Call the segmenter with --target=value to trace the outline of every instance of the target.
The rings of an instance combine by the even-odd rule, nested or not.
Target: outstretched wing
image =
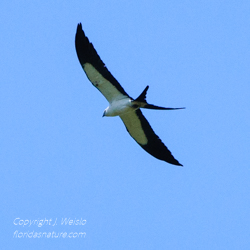
[[[146,119],[139,108],[135,112],[131,112],[120,115],[121,118],[126,127],[127,130],[134,140],[145,150],[150,154],[155,157],[159,159],[167,162],[171,164],[182,166],[173,156],[171,153],[161,140],[155,133]]]
[[[116,99],[121,99],[128,96],[127,94],[119,83],[112,75],[107,68],[100,58],[95,49],[93,45],[85,35],[84,30],[83,32],[81,23],[77,25],[77,30],[75,38],[75,43],[77,55],[81,65],[86,74],[88,78],[92,83],[105,97],[109,102],[111,102]]]

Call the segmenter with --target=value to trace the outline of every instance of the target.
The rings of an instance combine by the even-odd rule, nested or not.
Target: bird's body
[[[182,166],[173,156],[166,146],[162,142],[158,136],[154,132],[150,125],[140,110],[142,108],[164,110],[168,110],[183,109],[181,108],[167,108],[148,104],[146,100],[146,94],[149,87],[147,86],[139,96],[138,98],[134,99],[130,97],[119,83],[108,70],[100,58],[92,44],[85,35],[82,29],[82,25],[78,24],[75,42],[78,59],[91,83],[103,94],[110,104],[104,111],[103,116],[120,116],[120,117],[125,125],[127,130],[134,140],[145,150],[150,154],[159,159],[175,165]]]
[[[110,104],[105,110],[103,116],[119,116],[121,115],[130,112],[132,112],[137,108],[133,107],[132,100],[129,98],[122,98],[124,99],[113,100]]]

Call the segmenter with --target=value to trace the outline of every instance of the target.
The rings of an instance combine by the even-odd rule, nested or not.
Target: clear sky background
[[[249,111],[250,101],[250,1],[220,1],[216,0],[192,1],[127,1],[96,0],[86,1],[18,1],[8,0],[0,3],[0,120],[1,212],[1,249],[210,249],[250,249],[250,115]],[[74,42],[76,29],[79,22],[108,68],[131,97],[136,98],[146,86],[150,86],[147,96],[148,101],[156,105],[175,107],[185,106],[187,110],[171,111],[142,110],[154,130],[184,167],[178,167],[156,159],[142,150],[128,134],[120,118],[102,118],[103,111],[108,105],[106,99],[88,81],[77,59]],[[70,236],[85,232],[85,237],[67,238],[15,238],[15,231],[21,233],[66,233]],[[51,220],[51,225],[14,225],[26,220],[31,220]],[[61,221],[66,218],[87,220],[85,225],[61,225]]]

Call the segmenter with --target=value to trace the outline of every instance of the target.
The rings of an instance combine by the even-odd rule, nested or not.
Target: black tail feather
[[[152,109],[159,110],[172,110],[185,109],[184,107],[178,108],[170,108],[162,107],[150,104],[147,103],[146,98],[147,91],[149,87],[150,86],[146,86],[146,87],[143,91],[133,102],[134,103],[140,108]]]
[[[149,109],[164,110],[172,110],[185,109],[185,107],[178,108],[174,108],[162,107],[150,104],[147,104],[141,108],[144,108]]]
[[[146,102],[146,94],[149,87],[150,86],[146,86],[146,87],[143,91],[138,98],[135,99],[136,102]]]

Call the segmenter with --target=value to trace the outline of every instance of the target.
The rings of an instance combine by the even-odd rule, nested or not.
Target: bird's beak
[[[105,115],[105,110],[102,116],[103,118]]]

